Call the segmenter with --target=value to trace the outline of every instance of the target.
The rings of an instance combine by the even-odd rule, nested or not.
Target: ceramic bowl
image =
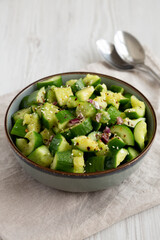
[[[48,77],[39,80],[33,83],[26,87],[21,91],[17,94],[10,104],[6,112],[5,119],[5,129],[8,142],[12,149],[18,161],[28,174],[30,174],[33,178],[46,185],[52,187],[56,189],[73,192],[87,192],[92,191],[103,190],[113,186],[119,185],[122,181],[131,175],[138,168],[146,154],[149,150],[155,136],[157,126],[155,113],[150,103],[142,93],[135,88],[128,84],[116,78],[109,76],[97,73],[90,72],[90,74],[96,74],[100,76],[102,80],[102,82],[106,83],[109,88],[112,85],[118,85],[124,88],[126,92],[128,92],[134,95],[139,99],[145,103],[146,107],[146,116],[148,127],[148,141],[147,145],[140,155],[131,161],[120,166],[115,169],[107,170],[102,172],[88,173],[80,174],[63,172],[52,170],[48,168],[42,167],[33,162],[23,155],[17,148],[14,143],[10,134],[10,131],[12,127],[12,122],[11,118],[12,114],[18,110],[19,105],[21,101],[24,96],[28,95],[36,89],[36,83],[39,81],[46,80]],[[62,75],[63,83],[71,79],[77,79],[85,76],[89,72],[67,72],[69,73],[56,74],[58,75]]]

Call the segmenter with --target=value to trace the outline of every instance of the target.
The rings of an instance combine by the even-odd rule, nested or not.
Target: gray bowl
[[[12,122],[11,118],[12,114],[18,110],[19,105],[21,101],[24,96],[28,95],[36,89],[36,83],[39,81],[46,80],[48,77],[39,80],[31,84],[18,93],[12,101],[9,106],[6,112],[5,119],[5,130],[8,141],[14,153],[16,158],[20,164],[25,170],[29,174],[35,179],[44,184],[51,187],[61,190],[73,192],[87,192],[92,191],[103,190],[113,186],[119,185],[122,181],[132,174],[139,166],[143,158],[150,148],[152,143],[155,136],[157,125],[156,116],[152,106],[145,96],[135,88],[128,84],[116,78],[98,73],[88,72],[70,72],[66,73],[61,73],[52,76],[61,75],[64,83],[68,80],[73,79],[84,77],[87,73],[99,75],[104,83],[109,87],[114,84],[123,87],[125,91],[130,93],[134,95],[139,99],[145,103],[146,107],[146,115],[148,127],[148,141],[147,145],[140,155],[131,161],[120,166],[115,169],[108,170],[101,172],[79,174],[77,173],[71,173],[63,172],[52,170],[48,168],[42,167],[33,162],[26,157],[18,150],[13,141],[10,133],[12,126]]]

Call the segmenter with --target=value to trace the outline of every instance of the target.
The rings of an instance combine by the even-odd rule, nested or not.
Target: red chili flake
[[[90,147],[87,147],[87,150],[90,151]]]
[[[78,141],[76,144],[77,145],[79,145]]]
[[[28,132],[30,131],[27,129],[25,129],[26,134]]]

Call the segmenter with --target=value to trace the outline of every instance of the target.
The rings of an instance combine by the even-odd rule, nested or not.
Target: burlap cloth
[[[158,128],[156,138],[151,149],[145,158],[139,169],[134,173],[119,186],[108,190],[91,193],[69,193],[52,189],[43,185],[36,181],[25,173],[16,160],[7,142],[4,131],[4,116],[7,106],[16,93],[15,92],[0,97],[0,155],[0,237],[5,240],[72,240],[83,239],[125,218],[160,204],[160,142],[159,144],[160,129]],[[160,100],[160,89],[159,85],[144,73],[122,72],[111,69],[103,62],[99,62],[88,65],[84,70],[92,71],[106,74],[114,76],[128,82],[140,90],[151,102],[159,120],[160,114],[160,110],[159,106]],[[147,50],[147,57],[146,62],[160,74],[160,66],[157,60]]]

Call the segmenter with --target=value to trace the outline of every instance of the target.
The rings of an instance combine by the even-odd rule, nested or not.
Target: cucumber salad
[[[87,74],[84,78],[68,80],[64,86],[61,76],[57,76],[51,77],[44,81],[37,82],[37,90],[24,97],[20,103],[19,110],[12,115],[13,125],[11,133],[16,146],[22,154],[32,161],[41,166],[64,172],[83,173],[87,173],[101,171],[116,168],[120,165],[132,160],[139,155],[146,145],[147,137],[147,125],[145,115],[145,104],[136,97],[127,92],[121,87],[117,85],[112,85],[109,89],[105,83],[101,83],[101,78],[96,75]]]

